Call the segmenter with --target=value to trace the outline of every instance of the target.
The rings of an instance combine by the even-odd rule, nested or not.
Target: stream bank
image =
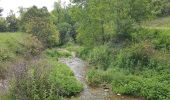
[[[76,100],[145,100],[144,98],[138,97],[129,96],[125,96],[118,94],[117,95],[112,93],[110,89],[98,88],[94,88],[89,86],[86,81],[86,73],[88,69],[88,64],[84,61],[79,58],[75,57],[71,57],[73,58],[60,58],[59,60],[60,62],[65,64],[73,71],[75,76],[77,79],[78,80],[84,85],[84,89],[80,94],[75,97]]]

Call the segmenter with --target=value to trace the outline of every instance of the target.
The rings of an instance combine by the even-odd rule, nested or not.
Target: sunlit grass
[[[144,28],[152,29],[163,30],[170,30],[170,16],[165,17],[159,18],[158,18],[154,20],[143,22],[142,25]]]

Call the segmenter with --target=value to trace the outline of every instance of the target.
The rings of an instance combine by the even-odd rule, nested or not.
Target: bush
[[[8,42],[8,46],[11,50],[12,51],[16,53],[18,55],[23,55],[27,56],[32,55],[30,56],[35,56],[40,54],[43,48],[43,47],[40,41],[35,37],[31,35],[26,35],[20,40],[15,40],[15,42],[13,43],[9,41]]]
[[[7,30],[7,23],[5,19],[1,18],[0,19],[0,32],[6,32]]]
[[[34,35],[35,36],[45,45],[43,46],[50,47],[55,46],[59,44],[59,33],[57,32],[55,27],[52,23],[51,21],[51,23],[47,23],[44,21],[40,19],[37,19],[37,20],[27,23],[26,26],[27,27],[26,30],[27,28],[26,32],[27,32]]]
[[[170,38],[169,32],[170,32],[169,30],[164,30],[148,29],[139,29],[138,31],[132,34],[133,42],[141,43],[139,42],[144,41],[148,41],[152,43],[155,49],[159,50],[161,49],[165,49],[169,50],[170,44],[169,40]]]
[[[72,71],[65,65],[64,65],[52,60],[40,60],[40,61],[27,67],[25,71],[21,73],[18,73],[15,78],[12,82],[12,87],[10,91],[12,93],[10,93],[12,97],[18,100],[24,99],[29,100],[56,100],[60,99],[60,96],[69,96],[74,95],[80,92],[83,88],[82,84],[79,83],[74,76]]]
[[[152,44],[147,43],[147,41],[145,42],[133,45],[128,48],[123,50],[116,56],[115,63],[114,65],[117,66],[121,68],[125,68],[131,70],[132,72],[136,71],[140,71],[140,70],[148,68],[152,68],[156,67],[155,62],[151,59],[155,53],[155,51],[152,45]]]
[[[109,66],[111,62],[112,56],[112,51],[108,48],[110,47],[104,46],[98,46],[100,47],[88,48],[84,48],[84,49],[80,51],[79,56],[85,59],[95,66],[96,66],[101,69],[106,70]]]
[[[112,88],[113,92],[129,95],[142,96],[146,97],[149,100],[166,100],[170,99],[169,96],[170,90],[168,86],[170,85],[168,85],[157,81],[157,80],[144,78],[136,76],[130,76],[132,75],[128,76],[122,75],[119,77],[118,77],[112,81],[112,86],[113,86]]]

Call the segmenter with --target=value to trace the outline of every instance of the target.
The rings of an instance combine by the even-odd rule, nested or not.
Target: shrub
[[[156,51],[154,49],[152,45],[153,44],[151,44],[146,41],[146,42],[135,44],[119,52],[115,59],[114,65],[120,67],[120,68],[124,68],[128,69],[133,72],[135,71],[139,71],[143,69],[154,68],[157,66],[155,60],[152,59],[152,58],[154,55]]]
[[[169,30],[164,30],[148,29],[139,29],[138,31],[132,34],[133,42],[141,43],[139,42],[143,41],[147,41],[146,40],[152,43],[154,47],[154,48],[159,50],[161,49],[165,49],[169,50],[170,45],[169,38],[170,40]]]
[[[103,72],[98,70],[90,70],[87,74],[87,80],[89,85],[93,86],[97,86],[101,84],[102,83],[101,78],[101,74],[103,74]]]
[[[41,52],[43,48],[42,43],[35,37],[31,35],[27,35],[21,40],[16,40],[16,42],[20,48],[16,48],[11,45],[14,45],[9,43],[9,46],[13,48],[10,48],[17,54],[28,55],[26,56],[30,55],[35,56],[35,55],[39,55]]]
[[[64,65],[52,60],[40,60],[38,62],[27,67],[25,71],[17,74],[15,78],[12,82],[12,87],[10,91],[12,93],[10,93],[13,98],[17,99],[40,100],[56,100],[60,99],[60,96],[67,96],[74,95],[82,91],[83,85],[78,82],[74,76],[72,71],[65,65]]]
[[[45,45],[43,46],[50,47],[55,46],[59,44],[59,34],[56,29],[54,25],[53,26],[52,22],[48,21],[51,23],[46,23],[46,19],[45,21],[38,18],[37,19],[26,24],[26,30],[27,28],[26,32],[27,32],[34,35],[35,36]]]
[[[113,92],[124,94],[131,95],[139,96],[143,96],[147,98],[149,100],[167,100],[169,99],[169,95],[170,91],[169,86],[168,88],[169,85],[159,82],[158,81],[153,79],[154,78],[149,79],[136,76],[132,76],[130,75],[126,76],[124,75],[120,75],[122,76],[118,77],[112,81],[112,86],[113,86],[112,88]]]
[[[86,48],[82,50],[79,54],[79,56],[89,61],[89,63],[93,64],[94,66],[98,66],[97,67],[102,69],[105,70],[108,68],[111,62],[110,62],[112,58],[112,51],[108,48],[110,47],[104,46],[98,46],[100,47],[95,47],[91,49],[90,48]]]
[[[79,83],[74,76],[72,71],[66,66],[62,64],[57,65],[60,66],[59,68],[57,67],[54,68],[49,77],[50,82],[54,83],[55,86],[58,86],[58,90],[57,90],[59,95],[66,96],[70,96],[75,95],[81,91],[82,91],[83,86],[81,86],[83,85]],[[62,68],[65,66],[67,68]]]

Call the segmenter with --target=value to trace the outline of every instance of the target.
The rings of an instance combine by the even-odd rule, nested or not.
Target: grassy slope
[[[18,40],[21,40],[24,35],[21,33],[0,33],[0,46],[1,50],[3,48],[8,48],[8,45],[6,45],[10,42],[11,42],[15,43],[17,39]]]

